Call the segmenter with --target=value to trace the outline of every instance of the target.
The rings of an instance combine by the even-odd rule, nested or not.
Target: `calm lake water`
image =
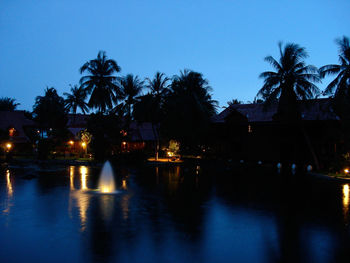
[[[185,167],[118,167],[114,166],[118,194],[112,195],[95,194],[92,190],[97,188],[99,168],[76,166],[39,168],[35,166],[23,168],[19,167],[2,168],[0,179],[0,263],[17,262],[179,262],[350,262],[350,208],[349,185],[319,180],[306,175],[292,177],[259,168],[249,170],[241,168],[228,172],[196,166]]]

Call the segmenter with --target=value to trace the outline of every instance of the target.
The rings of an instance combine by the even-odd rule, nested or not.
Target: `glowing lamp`
[[[10,151],[12,147],[12,144],[11,143],[7,143],[6,146],[7,151]]]
[[[86,143],[84,142],[81,143],[81,144],[84,149],[86,147]]]
[[[71,145],[74,145],[74,141],[72,140],[71,139],[68,143]]]

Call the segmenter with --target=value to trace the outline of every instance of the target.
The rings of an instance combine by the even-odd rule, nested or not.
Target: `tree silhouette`
[[[83,76],[80,80],[81,87],[86,90],[87,93],[91,95],[88,103],[90,108],[97,108],[99,112],[104,112],[108,109],[111,109],[113,106],[113,102],[116,102],[118,98],[119,88],[115,83],[117,78],[114,74],[121,70],[116,61],[111,59],[107,59],[106,53],[104,51],[100,51],[98,54],[96,59],[87,62],[79,69],[82,75],[85,71],[90,75]]]
[[[322,78],[328,75],[336,75],[336,78],[332,81],[328,85],[324,92],[325,95],[334,95],[335,103],[335,107],[339,115],[349,115],[349,111],[350,93],[349,95],[350,87],[350,45],[348,37],[343,36],[343,38],[335,40],[339,47],[339,65],[335,64],[326,65],[320,68],[320,74]]]
[[[282,47],[282,43],[279,44],[280,57],[278,61],[271,56],[265,57],[265,61],[271,64],[276,71],[267,71],[260,74],[260,78],[264,78],[264,84],[257,94],[257,98],[263,98],[267,104],[269,104],[277,100],[279,101],[278,110],[278,115],[283,118],[289,119],[298,117],[297,100],[300,99],[311,99],[318,95],[320,92],[318,88],[313,82],[320,82],[320,78],[316,67],[311,65],[306,65],[304,59],[308,57],[308,55],[305,49],[296,44],[289,43]]]
[[[157,142],[155,152],[155,159],[158,159],[160,139],[160,123],[164,115],[163,109],[166,97],[169,93],[168,84],[169,80],[164,73],[156,72],[156,73],[153,79],[146,78],[146,88],[148,88],[150,92],[143,96],[139,97],[138,101],[134,104],[133,114],[135,119],[141,121],[152,122],[152,127],[153,133],[157,138]]]
[[[67,118],[67,111],[65,107],[64,99],[58,95],[56,89],[52,88],[46,88],[44,96],[37,96],[33,108],[33,115],[34,119],[39,125],[41,129],[41,138],[38,143],[38,155],[39,159],[46,159],[50,151],[54,149],[58,145],[62,144],[64,140],[68,139],[68,132],[66,128]],[[44,136],[44,132],[46,132],[47,137]]]
[[[319,168],[318,159],[312,145],[309,137],[301,122],[301,114],[296,100],[303,99],[311,99],[318,95],[320,92],[314,82],[320,82],[320,79],[317,68],[311,65],[306,65],[304,60],[308,55],[305,49],[296,44],[289,43],[282,47],[282,43],[279,44],[280,57],[278,61],[271,56],[265,57],[265,61],[271,64],[276,71],[269,71],[261,73],[260,77],[264,79],[264,84],[257,94],[257,98],[263,98],[266,106],[278,100],[278,107],[277,112],[274,117],[275,120],[281,121],[280,126],[280,152],[282,161],[289,161],[296,158],[295,148],[298,142],[297,135],[301,133],[305,140],[306,144],[310,151],[317,169]]]
[[[16,99],[7,97],[1,97],[0,100],[0,111],[12,111],[16,110],[17,106],[21,104],[19,103],[15,103]]]
[[[58,95],[55,88],[51,87],[45,89],[45,96],[36,96],[35,103],[33,107],[33,116],[35,121],[40,124],[41,128],[46,129],[51,129],[60,128],[64,127],[67,121],[67,111],[66,111],[64,99]]]
[[[87,113],[89,110],[87,103],[85,102],[87,95],[86,91],[81,87],[82,86],[78,87],[75,84],[73,88],[70,84],[71,89],[71,93],[63,93],[66,97],[65,102],[65,106],[68,112],[72,112],[75,118],[76,113],[78,108],[83,112],[83,114]]]
[[[190,151],[196,151],[201,143],[205,143],[210,123],[210,118],[216,114],[217,102],[211,98],[211,88],[208,84],[208,82],[201,73],[188,70],[183,70],[179,76],[174,76],[170,88],[169,96],[167,96],[165,104],[165,111],[166,117],[164,120],[164,130],[170,138],[178,140],[182,143],[182,149],[186,148]]]
[[[129,125],[132,118],[133,105],[137,102],[137,99],[141,92],[143,88],[143,81],[140,80],[138,76],[133,76],[133,74],[128,74],[124,77],[118,78],[120,87],[119,86],[120,92],[120,98],[124,99],[123,106],[125,110],[127,119],[127,125]]]

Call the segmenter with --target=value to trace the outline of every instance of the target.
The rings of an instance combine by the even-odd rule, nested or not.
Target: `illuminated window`
[[[252,133],[253,132],[252,129],[251,125],[248,125],[248,133]]]

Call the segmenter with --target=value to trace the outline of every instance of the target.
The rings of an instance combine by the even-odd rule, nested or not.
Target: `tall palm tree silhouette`
[[[280,130],[280,135],[283,141],[280,141],[281,153],[281,159],[296,158],[296,156],[285,157],[292,153],[296,143],[296,135],[300,130],[309,149],[317,169],[319,168],[318,159],[307,133],[302,124],[300,110],[298,107],[297,100],[302,99],[310,99],[316,97],[320,92],[318,88],[314,83],[320,82],[320,77],[317,68],[311,65],[306,65],[305,60],[308,56],[306,49],[294,43],[287,43],[284,47],[279,43],[279,48],[280,58],[277,60],[271,56],[265,57],[265,61],[271,64],[276,71],[267,71],[260,74],[260,78],[264,78],[264,84],[257,94],[257,98],[261,97],[265,99],[266,106],[278,100],[278,107],[274,119],[281,121]]]
[[[132,118],[132,114],[133,106],[137,101],[139,95],[140,95],[143,88],[143,81],[140,80],[138,76],[133,76],[133,74],[128,74],[124,77],[118,78],[119,82],[120,96],[120,98],[124,99],[123,105],[126,112],[127,122],[128,126],[129,125]]]
[[[343,36],[343,38],[335,40],[339,47],[339,65],[335,64],[326,65],[320,68],[320,74],[322,78],[328,75],[336,75],[336,78],[332,81],[328,85],[324,92],[325,95],[334,95],[335,103],[335,107],[338,111],[339,114],[344,115],[344,107],[345,109],[349,106],[350,86],[350,45],[348,37]]]
[[[260,74],[260,78],[264,78],[264,85],[258,92],[257,97],[264,97],[267,104],[278,100],[278,113],[279,117],[288,119],[293,118],[297,118],[299,113],[297,107],[297,99],[311,99],[318,95],[320,92],[314,82],[320,82],[320,78],[316,67],[311,65],[306,65],[304,59],[308,57],[308,55],[305,49],[296,44],[289,43],[282,47],[282,43],[279,43],[280,58],[277,60],[271,56],[265,57],[265,61],[271,64],[276,71],[267,71]]]
[[[104,51],[100,51],[97,56],[97,58],[89,61],[84,64],[79,70],[82,75],[85,71],[90,75],[83,76],[80,80],[81,87],[85,89],[87,93],[91,95],[88,103],[90,108],[97,108],[99,112],[104,112],[108,109],[112,108],[114,103],[118,98],[119,89],[116,83],[117,78],[114,74],[121,70],[116,61],[111,59],[107,59],[106,53]]]
[[[87,95],[86,90],[81,87],[82,86],[78,87],[77,85],[71,86],[70,84],[71,89],[71,93],[63,93],[64,96],[66,96],[65,102],[65,106],[68,112],[72,112],[75,120],[76,113],[78,108],[82,111],[83,114],[89,112],[88,104],[85,102]]]

